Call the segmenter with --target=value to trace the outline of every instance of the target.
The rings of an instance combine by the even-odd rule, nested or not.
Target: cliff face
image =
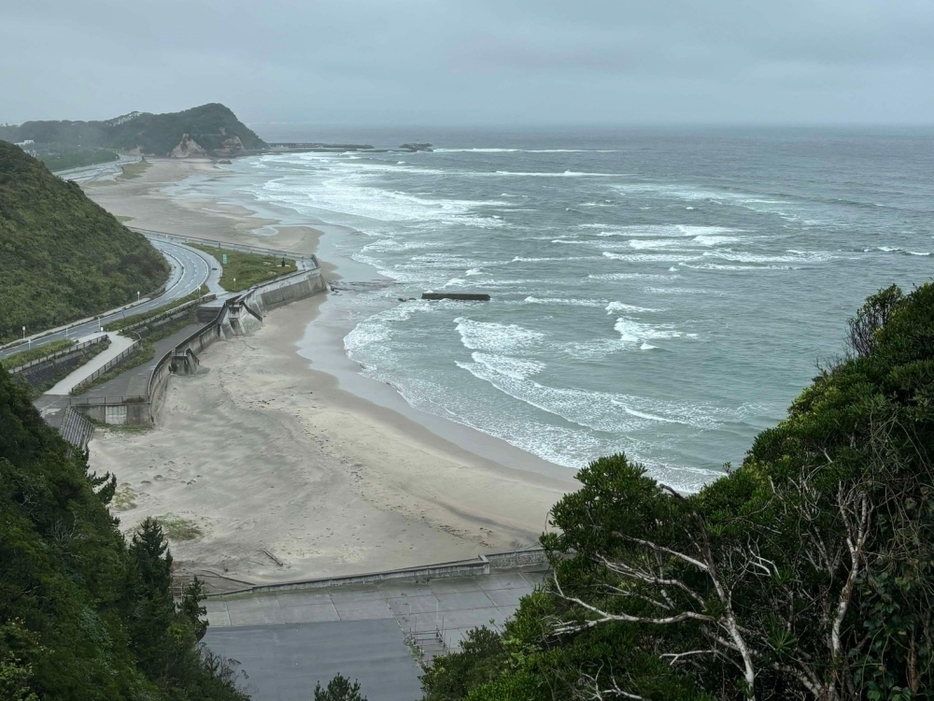
[[[247,152],[266,148],[267,144],[238,119],[230,109],[220,103],[211,103],[176,113],[155,114],[134,112],[105,121],[80,122],[58,121],[27,122],[17,127],[0,127],[0,138],[16,141],[32,140],[39,144],[60,144],[67,147],[101,147],[151,155],[180,157],[208,155],[222,157],[236,156]]]

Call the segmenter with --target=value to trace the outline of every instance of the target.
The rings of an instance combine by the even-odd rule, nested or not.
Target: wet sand
[[[461,559],[481,553],[533,546],[547,523],[547,511],[562,494],[574,487],[571,471],[553,466],[484,434],[451,423],[451,432],[430,430],[439,420],[421,422],[413,409],[396,411],[390,402],[374,403],[340,388],[336,377],[316,369],[314,349],[309,360],[297,353],[302,339],[316,333],[315,319],[325,294],[270,312],[258,333],[216,344],[202,356],[202,374],[172,379],[156,428],[148,432],[99,431],[90,446],[94,470],[114,472],[120,483],[119,516],[126,531],[150,515],[193,525],[202,533],[190,539],[172,538],[172,554],[184,572],[213,573],[257,583],[366,572]],[[112,213],[132,218],[130,226],[305,252],[315,251],[320,233],[312,226],[281,226],[242,207],[167,197],[160,189],[189,175],[225,176],[208,162],[158,160],[140,178],[88,187],[88,194]],[[343,354],[338,339],[321,334],[329,355]],[[272,236],[253,233],[271,227],[278,231]]]

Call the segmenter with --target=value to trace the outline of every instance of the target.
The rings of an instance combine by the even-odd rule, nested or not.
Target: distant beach
[[[533,545],[546,526],[548,510],[562,494],[573,488],[572,471],[549,464],[492,437],[452,423],[448,441],[412,418],[418,412],[393,410],[393,402],[404,404],[387,386],[384,397],[374,381],[366,380],[377,404],[341,389],[335,376],[317,370],[316,354],[329,357],[331,365],[353,375],[353,364],[345,359],[340,337],[317,332],[314,321],[326,295],[271,312],[259,333],[213,346],[201,360],[205,374],[173,380],[156,428],[144,433],[101,432],[89,445],[95,470],[114,472],[131,508],[119,513],[122,529],[129,530],[145,517],[173,514],[197,525],[203,537],[172,543],[173,555],[185,571],[267,582],[364,572],[465,558],[481,553]],[[316,251],[321,232],[310,226],[281,225],[276,219],[258,217],[250,209],[217,202],[169,197],[162,190],[190,176],[224,178],[226,173],[206,161],[151,159],[152,166],[137,178],[89,186],[88,195],[115,215],[132,218],[126,223],[143,228],[302,252]],[[300,343],[311,359],[298,354]]]

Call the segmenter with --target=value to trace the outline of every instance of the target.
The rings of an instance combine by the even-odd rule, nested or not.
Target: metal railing
[[[134,323],[114,330],[121,333],[135,330],[186,311],[192,307],[203,304],[209,301],[213,301],[217,296],[213,293],[206,293],[198,298],[158,313]]]
[[[218,249],[225,249],[294,260],[312,261],[312,268],[320,268],[317,258],[314,254],[285,251],[246,244],[239,244],[192,236],[164,232],[134,227],[128,227],[137,232],[165,239],[197,244]]]
[[[15,374],[45,363],[56,360],[69,354],[83,350],[98,343],[102,343],[108,336],[101,337],[73,345],[56,352],[9,369],[9,374]]]
[[[141,345],[139,341],[134,341],[130,346],[115,357],[96,370],[72,389],[72,392],[79,391],[83,391],[102,375],[139,351]]]
[[[148,398],[141,395],[133,396],[85,396],[69,397],[68,406],[98,406],[107,405],[130,404],[146,403]]]

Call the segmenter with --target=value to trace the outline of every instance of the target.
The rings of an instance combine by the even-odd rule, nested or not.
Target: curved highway
[[[210,292],[223,293],[219,285],[221,266],[210,254],[180,243],[153,236],[147,236],[151,244],[164,255],[172,268],[163,294],[150,300],[109,311],[97,318],[37,337],[31,337],[31,347],[40,347],[56,340],[78,338],[99,331],[102,326],[118,319],[131,317],[169,304],[198,290],[202,284],[207,284]],[[25,350],[27,346],[21,343],[0,351],[0,358]]]

